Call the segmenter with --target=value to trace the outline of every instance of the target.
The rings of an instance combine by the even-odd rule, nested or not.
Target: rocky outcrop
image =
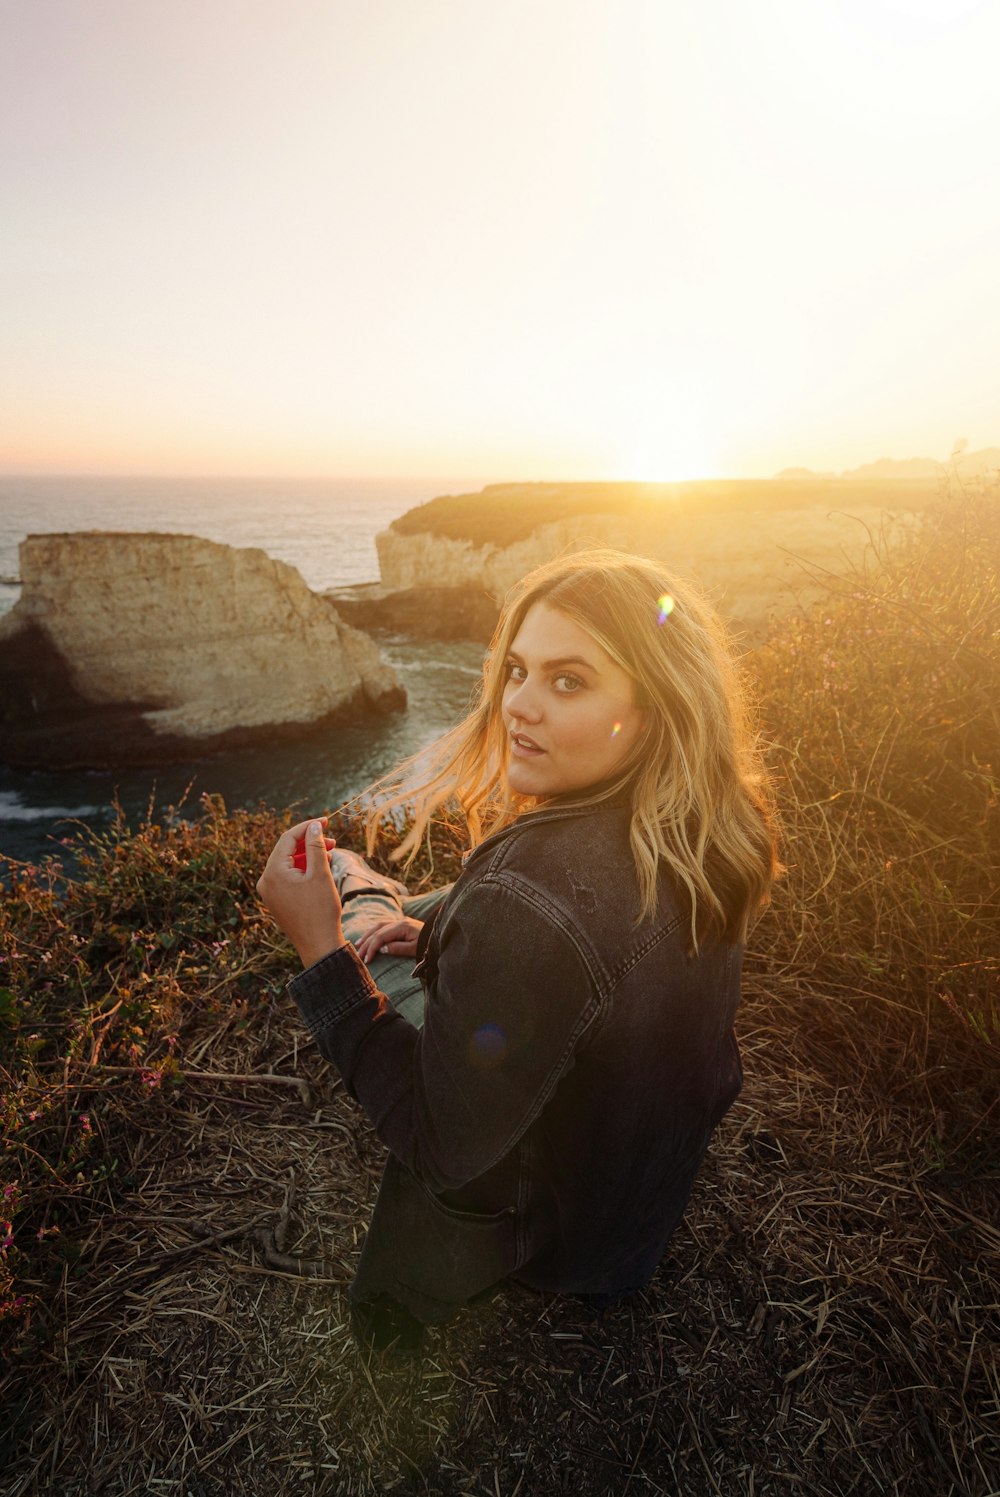
[[[475,640],[489,641],[499,614],[499,605],[481,585],[451,587],[430,585],[399,589],[389,589],[376,582],[329,590],[325,594],[343,618],[361,629],[407,635],[414,638],[443,641]]]
[[[30,536],[21,544],[22,597],[0,624],[0,758],[9,763],[50,767],[163,762],[341,720],[360,711],[388,712],[405,706],[405,693],[371,639],[345,623],[325,599],[312,592],[296,570],[256,549],[238,549],[192,537],[149,533],[84,532]]]
[[[383,588],[418,589],[431,577],[439,588],[483,590],[499,603],[509,588],[535,566],[557,556],[597,546],[611,546],[656,558],[677,576],[695,580],[749,639],[758,640],[766,633],[771,619],[795,606],[809,606],[824,596],[824,573],[839,575],[862,562],[874,535],[911,525],[933,496],[933,485],[892,485],[866,490],[837,482],[819,485],[817,502],[802,502],[791,483],[747,484],[750,502],[739,502],[739,484],[731,484],[733,501],[727,505],[716,494],[702,510],[696,502],[648,504],[620,512],[590,512],[539,525],[528,535],[502,547],[424,531],[389,529],[376,537]],[[767,502],[754,502],[762,491]]]

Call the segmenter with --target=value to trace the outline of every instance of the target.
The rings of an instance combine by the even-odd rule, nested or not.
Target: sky
[[[406,0],[0,0],[0,472],[215,473],[319,476],[483,474],[488,480],[761,477],[793,464],[836,472],[883,456],[945,458],[959,437],[974,449],[1000,442],[1000,193],[1000,0]]]

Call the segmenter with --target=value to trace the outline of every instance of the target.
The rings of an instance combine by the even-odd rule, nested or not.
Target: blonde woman
[[[320,822],[303,823],[281,836],[257,887],[262,899],[295,945],[306,970],[289,985],[304,1019],[390,1152],[351,1296],[357,1329],[375,1345],[416,1343],[421,1323],[438,1323],[504,1279],[605,1304],[648,1282],[683,1211],[713,1130],[740,1090],[743,1075],[733,1029],[745,932],[766,898],[777,867],[768,797],[723,628],[708,604],[649,560],[603,550],[560,560],[532,572],[507,600],[484,665],[479,701],[466,720],[376,788],[368,833],[403,804],[411,817],[402,855],[416,847],[436,809],[457,808],[468,828],[470,850],[456,884],[416,901],[354,854],[331,849]],[[307,867],[296,867],[293,850],[304,834]]]

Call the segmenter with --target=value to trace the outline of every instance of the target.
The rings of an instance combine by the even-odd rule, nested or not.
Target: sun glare
[[[689,444],[673,440],[659,442],[653,439],[633,445],[621,453],[615,476],[624,481],[659,483],[680,482],[715,476],[716,464],[709,450],[693,442]]]

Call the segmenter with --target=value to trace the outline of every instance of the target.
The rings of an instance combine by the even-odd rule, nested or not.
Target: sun
[[[681,482],[714,477],[713,458],[707,447],[696,441],[687,441],[672,434],[665,438],[652,434],[647,438],[640,438],[621,446],[617,459],[615,476],[624,481],[655,483]]]

